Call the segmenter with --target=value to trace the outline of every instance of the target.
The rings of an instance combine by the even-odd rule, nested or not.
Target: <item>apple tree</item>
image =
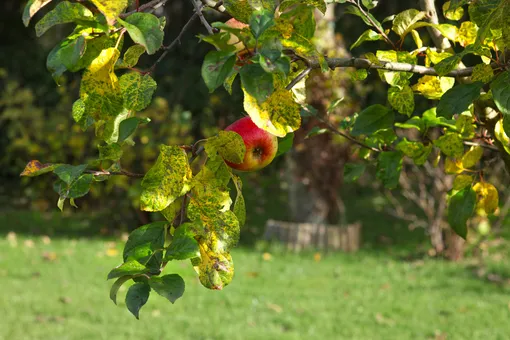
[[[375,167],[378,180],[389,190],[397,187],[404,157],[421,167],[426,161],[443,164],[445,173],[456,175],[447,199],[449,225],[459,236],[466,238],[468,220],[476,214],[493,214],[498,208],[498,190],[483,177],[494,158],[501,157],[510,171],[510,80],[509,61],[510,33],[506,28],[510,17],[510,0],[452,0],[437,9],[433,0],[420,0],[420,8],[411,8],[386,18],[376,18],[371,12],[379,3],[374,0],[201,0],[189,0],[195,11],[180,32],[166,32],[165,19],[152,13],[169,1],[97,0],[77,1],[28,0],[22,19],[27,27],[41,8],[51,6],[34,26],[39,37],[56,25],[72,23],[75,30],[48,53],[46,67],[58,85],[65,72],[79,72],[81,76],[80,92],[70,113],[81,130],[94,129],[99,142],[96,161],[80,164],[50,164],[31,159],[21,175],[31,177],[52,173],[55,179],[53,187],[59,196],[57,206],[62,210],[68,204],[77,208],[76,200],[86,195],[96,182],[106,181],[113,176],[127,176],[141,179],[140,210],[162,213],[166,220],[143,225],[133,231],[125,245],[121,264],[108,273],[108,279],[115,279],[109,296],[115,302],[118,289],[126,282],[133,280],[126,297],[127,308],[138,318],[140,309],[147,301],[151,292],[158,293],[173,303],[184,294],[185,283],[178,274],[163,273],[168,261],[189,260],[206,288],[220,290],[232,281],[234,266],[230,251],[237,243],[246,215],[241,181],[230,165],[244,163],[248,146],[243,132],[225,131],[190,145],[160,145],[158,159],[146,174],[133,173],[122,166],[122,155],[130,151],[138,126],[151,123],[137,114],[150,104],[157,84],[152,75],[158,64],[178,43],[191,22],[199,19],[207,32],[197,37],[212,48],[203,58],[202,78],[211,93],[222,88],[230,93],[239,80],[244,96],[244,110],[258,129],[278,138],[278,156],[292,148],[293,132],[300,128],[302,119],[319,119],[325,131],[341,136],[352,143],[363,162],[346,166],[344,175],[352,180],[358,178],[368,165]],[[311,71],[333,72],[339,68],[352,68],[354,81],[363,81],[370,72],[377,72],[381,81],[387,84],[387,101],[369,106],[336,125],[306,103],[306,80]],[[347,14],[357,16],[367,29],[350,48],[376,41],[384,41],[386,48],[352,58],[329,58],[319,52],[315,44],[315,13],[327,11],[327,2],[341,4]],[[226,12],[232,19],[226,22],[208,22],[207,11]],[[430,99],[431,107],[422,113],[415,110],[415,96]],[[145,54],[155,58],[148,70],[137,67],[139,58]],[[440,23],[437,11],[442,12],[448,23]],[[407,130],[415,131],[412,140],[404,135]],[[166,34],[174,40],[164,44]],[[473,65],[468,67],[464,63],[468,58]],[[430,47],[424,41],[433,41]]]

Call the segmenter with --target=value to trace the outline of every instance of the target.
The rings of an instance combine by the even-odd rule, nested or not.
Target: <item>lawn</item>
[[[113,238],[64,237],[57,235],[51,237],[33,236],[27,233],[0,234],[0,281],[2,285],[0,297],[0,339],[160,339],[508,339],[510,332],[510,284],[493,283],[476,277],[466,264],[454,264],[435,259],[424,258],[409,262],[380,249],[367,248],[356,254],[322,254],[320,260],[314,252],[298,255],[258,248],[239,248],[233,254],[236,267],[234,282],[222,291],[210,291],[202,288],[188,263],[170,263],[164,272],[181,274],[186,282],[186,293],[173,305],[155,293],[142,309],[139,322],[127,311],[122,300],[127,289],[121,290],[118,307],[108,299],[109,282],[105,281],[107,272],[120,262],[122,240]],[[71,228],[86,223],[75,218],[65,220]],[[508,273],[509,263],[503,261],[500,269]],[[11,230],[17,230],[14,222]]]

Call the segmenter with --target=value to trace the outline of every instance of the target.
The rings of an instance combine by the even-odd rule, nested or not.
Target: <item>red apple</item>
[[[236,51],[239,52],[245,49],[245,45],[244,44],[238,37],[231,33],[230,38],[228,42],[229,45],[233,45],[236,47]],[[248,27],[250,26],[246,24],[241,22],[234,18],[232,18],[225,22],[225,24],[232,28],[239,29],[243,29]]]
[[[226,161],[227,165],[234,169],[242,171],[255,171],[265,167],[273,161],[278,149],[278,142],[277,137],[264,130],[261,129],[254,124],[250,117],[245,117],[238,120],[226,128],[225,131],[233,131],[239,134],[243,139],[246,149],[245,157],[242,163],[237,164]]]

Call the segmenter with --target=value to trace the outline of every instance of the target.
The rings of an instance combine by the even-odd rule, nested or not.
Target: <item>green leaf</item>
[[[393,22],[392,30],[396,33],[402,38],[407,34],[413,29],[413,25],[426,16],[426,13],[419,11],[415,9],[408,9],[396,15]]]
[[[466,240],[467,234],[467,221],[472,215],[474,211],[476,204],[476,193],[471,187],[467,187],[457,192],[449,198],[448,213],[448,222],[453,230],[460,236]]]
[[[67,184],[69,185],[70,184],[75,180],[84,172],[87,167],[87,164],[77,165],[79,166],[74,166],[66,164],[62,164],[64,165],[60,165],[54,169],[54,173],[63,181]]]
[[[452,2],[448,1],[444,3],[442,7],[444,16],[449,20],[453,20],[455,21],[459,20],[463,17],[464,13],[464,10],[461,6],[457,7],[451,6],[451,3]]]
[[[74,39],[79,36],[84,36],[86,44],[84,54],[75,65],[70,68],[69,71],[76,72],[84,68],[86,68],[100,55],[103,50],[115,47],[119,39],[119,33],[114,33],[114,34],[98,36],[91,34],[97,30],[91,28],[78,26],[67,39]],[[122,37],[118,46],[118,50],[122,48],[123,41],[123,37]]]
[[[355,43],[354,43],[350,46],[350,50],[354,49],[356,47],[360,46],[363,42],[368,41],[374,41],[383,40],[383,39],[382,35],[370,29],[368,29],[357,39]]]
[[[146,108],[151,103],[152,97],[157,87],[157,84],[149,74],[142,75],[137,72],[132,72],[124,74],[120,77],[119,82],[125,108],[136,111],[140,111]]]
[[[365,172],[366,166],[365,164],[361,163],[346,163],[344,166],[343,178],[345,182],[354,182],[358,180],[361,175]]]
[[[223,3],[226,11],[233,17],[243,23],[248,23],[251,16],[253,12],[253,9],[248,1],[230,0],[224,0]]]
[[[110,298],[116,305],[117,303],[117,295],[118,291],[122,285],[133,277],[132,275],[127,275],[117,279],[112,286],[110,290]]]
[[[149,280],[149,284],[151,288],[159,294],[167,299],[173,304],[179,298],[183,295],[185,289],[185,285],[184,281],[180,275],[176,274],[171,274],[169,275],[165,275],[161,277],[153,277]]]
[[[417,60],[415,55],[409,54],[411,53],[405,51],[383,50],[379,50],[376,52],[377,62],[399,62],[403,63],[416,64]],[[396,86],[401,87],[409,84],[409,80],[414,74],[411,72],[398,72],[392,71],[378,70],[378,73],[382,79],[392,86]]]
[[[106,18],[108,22],[108,24],[113,25],[118,16],[125,10],[128,5],[128,0],[91,0],[92,2]]]
[[[59,3],[56,7],[45,15],[35,26],[36,34],[39,38],[43,34],[50,28],[56,25],[65,23],[76,22],[80,20],[89,21],[93,21],[93,16],[92,12],[82,5],[78,3],[73,3],[66,1],[64,1]]]
[[[401,88],[392,86],[388,91],[388,100],[391,106],[400,113],[409,116],[413,113],[415,104],[414,99],[414,94],[412,89],[408,86],[404,86]]]
[[[280,19],[284,19],[284,20],[292,25],[295,32],[299,34],[308,39],[314,38],[316,27],[316,21],[314,15],[314,8],[308,5],[304,4],[298,4],[298,5],[280,14]]]
[[[402,153],[394,151],[388,152],[381,152],[378,157],[377,162],[377,171],[376,175],[379,180],[381,180],[384,186],[389,189],[395,189],[398,185],[403,162]]]
[[[125,301],[127,309],[139,320],[139,312],[141,308],[145,305],[148,300],[150,293],[151,288],[148,284],[143,282],[139,282],[131,286],[127,292]]]
[[[100,136],[106,143],[110,144],[114,143],[119,142],[120,126],[122,122],[128,118],[131,114],[130,110],[124,109],[115,118],[110,120],[106,122],[103,132]]]
[[[351,14],[359,17],[364,21],[366,25],[377,28],[380,31],[384,31],[384,29],[378,20],[369,12],[362,13],[355,5],[353,5],[346,8],[345,11],[346,14]]]
[[[108,280],[111,279],[120,277],[128,275],[136,275],[149,273],[150,270],[142,264],[135,260],[130,260],[122,264],[115,268],[110,271],[107,277]]]
[[[205,57],[202,66],[201,71],[202,77],[206,85],[211,93],[217,88],[222,85],[229,75],[233,69],[235,64],[236,57],[234,51],[210,51]]]
[[[473,182],[473,177],[469,175],[461,174],[460,174],[456,176],[453,185],[453,189],[456,190],[461,190],[467,187],[467,186],[471,186]]]
[[[442,60],[434,66],[435,71],[437,72],[439,76],[443,76],[447,74],[458,66],[462,58],[462,55],[455,55],[446,58]]]
[[[76,65],[85,52],[85,37],[81,35],[77,36],[71,36],[61,41],[59,45],[52,49],[48,55],[46,64],[47,68],[52,74],[52,76],[57,83],[60,84],[60,79],[63,73],[67,70],[72,70]]]
[[[89,192],[91,184],[93,180],[94,176],[91,174],[86,174],[82,175],[75,181],[70,186],[68,192],[66,196],[68,198],[73,198],[71,199],[82,197],[86,195]]]
[[[150,120],[149,118],[145,118],[131,117],[120,122],[118,132],[118,143],[121,143],[133,134],[136,130],[139,124],[145,124],[149,122]]]
[[[145,47],[147,54],[151,55],[157,52],[161,47],[163,42],[164,34],[160,26],[160,23],[157,17],[149,13],[138,12],[132,14],[125,19],[125,21],[121,19],[117,19],[126,29],[134,42]]]
[[[61,165],[59,164],[43,164],[37,160],[33,160],[26,164],[24,171],[19,175],[22,176],[33,177],[41,175],[50,172],[55,171],[53,170],[57,167]]]
[[[379,130],[387,129],[392,128],[394,120],[394,112],[390,109],[384,106],[379,104],[375,104],[366,108],[360,113],[355,122],[351,134],[354,136],[358,136],[363,134],[368,135],[372,134]]]
[[[453,158],[460,158],[464,153],[464,149],[462,137],[457,133],[449,132],[434,141],[434,145],[437,147],[446,155]]]
[[[236,188],[236,198],[234,204],[233,211],[239,222],[239,227],[243,227],[246,221],[246,207],[244,198],[242,192],[242,183],[241,178],[233,174],[231,174],[232,178],[232,180]]]
[[[276,157],[280,156],[286,153],[292,148],[294,139],[294,133],[288,133],[285,137],[281,138],[278,139],[278,148],[277,152],[275,156]]]
[[[241,79],[244,90],[256,99],[259,104],[263,103],[274,91],[273,77],[272,74],[268,73],[258,64],[248,64],[243,66],[240,72]]]
[[[162,145],[160,148],[160,154],[154,166],[147,172],[142,181],[141,205],[141,209],[147,211],[161,211],[178,198],[186,193],[189,189],[189,182],[191,178],[191,170],[188,163],[188,159],[186,154],[182,149],[177,146],[168,146]]]
[[[29,0],[25,6],[24,9],[22,18],[25,26],[28,27],[29,24],[31,19],[39,10],[53,0]]]
[[[327,9],[326,2],[323,0],[285,0],[281,2],[280,7],[280,11],[283,11],[282,12],[288,8],[296,4],[299,4],[311,6],[316,8],[324,14],[326,14],[325,13]]]
[[[124,54],[124,55],[123,59],[119,59],[119,60],[116,65],[117,68],[131,68],[135,66],[138,62],[140,56],[144,53],[145,53],[145,47],[141,45],[136,44],[132,46],[128,48],[128,49]]]
[[[185,232],[186,224],[183,224],[177,228],[175,232],[174,237],[165,254],[164,261],[179,260],[183,260],[191,258],[199,257],[200,255],[199,247],[197,241],[190,234]]]
[[[217,153],[224,159],[230,162],[238,164],[243,162],[246,150],[243,138],[237,133],[233,131],[219,131],[218,136],[212,137],[208,139],[205,145],[205,149],[207,153],[210,158],[214,158]]]
[[[491,88],[494,101],[499,110],[506,116],[510,115],[510,71],[505,71],[498,75],[496,79],[492,82],[490,86]]]
[[[266,30],[275,25],[274,14],[268,11],[257,11],[252,14],[250,18],[250,28],[253,35],[257,40]]]
[[[484,85],[481,81],[469,84],[461,84],[454,87],[449,90],[442,96],[440,101],[437,107],[437,115],[444,117],[450,120],[454,114],[459,114],[467,110],[470,105],[480,96],[480,91]]]
[[[123,260],[126,262],[131,261],[135,261],[151,269],[159,270],[163,256],[162,251],[164,247],[167,222],[155,222],[141,226],[133,231],[130,235],[124,247],[123,254]]]

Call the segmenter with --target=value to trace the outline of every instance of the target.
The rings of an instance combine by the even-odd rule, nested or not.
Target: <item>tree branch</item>
[[[141,178],[145,176],[145,174],[143,174],[133,173],[123,169],[117,172],[112,172],[104,170],[86,170],[85,173],[93,174],[95,176],[113,176],[117,175],[130,177],[135,178]]]
[[[212,28],[210,24],[208,22],[203,15],[202,10],[204,6],[203,3],[200,3],[200,5],[194,0],[190,0],[192,3],[195,9],[195,13],[197,13],[202,23],[205,27],[207,30],[209,35],[211,35],[214,33]]]
[[[367,59],[361,58],[325,58],[330,69],[349,67],[353,67],[359,69],[378,69],[390,71],[405,72],[410,72],[423,75],[432,75],[437,76],[438,74],[434,68],[405,63],[380,61],[378,63],[374,63]],[[453,70],[443,76],[456,77],[464,77],[472,75],[474,68],[469,66],[468,68]],[[314,69],[320,69],[320,64],[318,60],[308,60],[310,67]],[[496,63],[491,63],[491,65],[494,69],[501,67]]]
[[[427,29],[430,35],[435,46],[443,50],[447,50],[452,48],[452,47],[448,39],[442,35],[442,33],[434,27],[430,26]],[[435,24],[439,24],[439,20],[436,9],[435,4],[435,0],[420,0],[420,6],[422,10],[426,13],[430,23]]]

